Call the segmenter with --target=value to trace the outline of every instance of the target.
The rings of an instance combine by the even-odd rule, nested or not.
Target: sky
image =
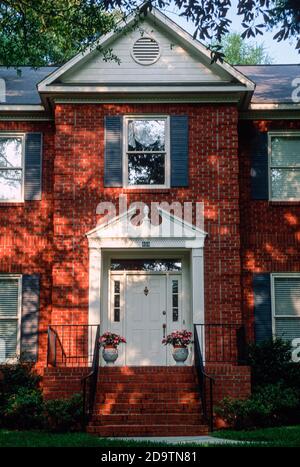
[[[263,44],[267,53],[272,59],[272,63],[277,64],[283,64],[300,63],[300,55],[295,48],[295,43],[291,45],[290,41],[283,41],[278,43],[273,37],[276,33],[276,29],[272,32],[265,32],[262,36],[258,35],[256,38],[251,40],[251,42],[256,42],[258,45]],[[174,21],[190,33],[193,34],[195,29],[191,22],[187,22],[185,18],[180,17],[175,12],[175,8],[169,7],[168,11],[163,12],[167,15]],[[236,7],[237,0],[232,0],[232,6],[229,17],[232,21],[232,32],[242,32],[243,29],[240,23],[241,22],[240,18],[236,13]]]

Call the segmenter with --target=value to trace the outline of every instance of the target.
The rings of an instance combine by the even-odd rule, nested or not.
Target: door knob
[[[166,315],[166,311],[165,310],[161,313],[164,315]]]
[[[163,324],[162,328],[163,326],[163,338],[167,337],[166,336],[166,324]]]

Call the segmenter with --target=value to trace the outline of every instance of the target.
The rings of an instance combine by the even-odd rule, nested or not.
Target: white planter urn
[[[118,357],[118,349],[114,347],[110,346],[107,346],[103,348],[102,354],[103,358],[105,361],[107,366],[113,366]]]
[[[188,348],[187,347],[183,347],[175,346],[173,349],[172,355],[178,366],[183,366],[188,356],[189,352]]]

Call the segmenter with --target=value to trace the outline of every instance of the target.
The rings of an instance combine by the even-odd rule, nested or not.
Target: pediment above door
[[[160,218],[160,224],[154,225],[149,217],[149,211],[147,207],[145,208],[143,220],[139,225],[135,225],[132,221],[137,212],[135,208],[129,210],[105,224],[101,224],[86,234],[88,239],[90,248],[96,247],[103,248],[199,248],[203,248],[206,232],[184,220],[160,208],[158,210]]]

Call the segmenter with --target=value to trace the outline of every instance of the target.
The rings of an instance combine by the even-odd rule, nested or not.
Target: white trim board
[[[148,23],[162,32],[162,34],[166,34],[192,54],[212,73],[219,77],[212,83],[203,81],[201,86],[200,74],[193,86],[185,86],[185,83],[179,83],[179,86],[172,86],[172,92],[190,92],[194,90],[201,92],[241,92],[243,96],[242,100],[246,106],[249,102],[249,99],[255,87],[254,83],[240,72],[230,65],[224,62],[211,63],[211,52],[207,48],[159,11],[154,8],[152,12],[147,15],[144,21]],[[104,78],[102,86],[96,83],[92,83],[92,86],[87,83],[83,83],[79,86],[72,82],[62,83],[64,77],[80,67],[84,67],[89,59],[99,53],[97,47],[105,48],[111,45],[112,41],[117,40],[131,28],[135,24],[136,16],[133,14],[127,18],[125,22],[121,22],[119,27],[116,32],[112,31],[101,38],[92,46],[88,48],[85,52],[78,54],[62,66],[49,75],[38,84],[38,91],[42,94],[43,102],[47,102],[46,96],[57,92],[66,94],[75,93],[86,93],[129,92],[136,91],[146,93],[150,91],[155,92],[162,92],[164,87],[159,85],[155,87],[153,82],[145,83],[144,88],[137,86],[135,80],[130,87],[123,82],[120,86],[111,86],[108,78]],[[121,73],[120,81],[124,81],[124,77]],[[171,81],[164,84],[172,85]]]

